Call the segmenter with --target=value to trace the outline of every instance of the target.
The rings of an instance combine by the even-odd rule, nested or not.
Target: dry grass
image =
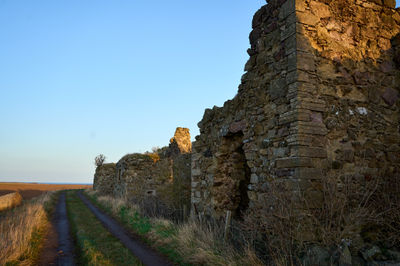
[[[6,262],[18,260],[20,265],[33,265],[32,257],[29,255],[37,251],[37,246],[32,245],[32,238],[34,233],[46,227],[48,222],[45,209],[45,205],[50,199],[50,193],[47,193],[33,201],[27,202],[21,206],[2,214],[3,216],[0,220],[0,234],[1,238],[0,245],[0,265],[4,265]]]
[[[190,263],[196,265],[264,265],[258,258],[253,250],[247,247],[242,251],[238,251],[229,241],[224,241],[222,228],[214,226],[206,226],[194,221],[189,222],[178,226],[178,231],[174,238],[176,240],[180,254]]]
[[[21,204],[22,202],[22,196],[17,192],[13,193],[10,193],[3,196],[0,196],[0,211],[1,211],[15,207]]]
[[[209,265],[264,265],[250,248],[247,248],[243,251],[237,251],[229,241],[224,241],[221,233],[221,229],[217,226],[205,225],[195,221],[191,221],[186,223],[176,224],[170,220],[158,217],[144,217],[140,212],[139,206],[133,204],[123,199],[117,199],[107,196],[99,196],[92,190],[86,190],[90,197],[94,199],[120,221],[122,216],[131,218],[127,219],[135,232],[143,237],[149,243],[154,247],[162,251],[178,264]]]
[[[384,248],[389,248],[399,244],[399,222],[393,220],[393,217],[400,217],[399,180],[390,182],[390,188],[397,187],[391,194],[380,180],[361,180],[353,176],[340,177],[342,178],[327,177],[318,183],[319,190],[314,188],[300,192],[299,188],[296,193],[278,182],[271,182],[264,199],[250,208],[242,224],[243,228],[247,231],[248,241],[262,243],[265,254],[261,255],[275,265],[296,265],[301,264],[300,255],[305,253],[309,247],[314,245],[337,249],[346,242],[351,251],[357,254],[367,240],[375,244],[379,244],[386,239],[391,241],[391,245]],[[375,239],[366,240],[363,236],[369,229],[365,226],[370,224],[374,228],[379,230],[378,234],[374,235]]]
[[[19,192],[25,201],[41,195],[47,191],[52,191],[72,189],[84,189],[92,187],[91,185],[82,185],[60,184],[49,184],[27,183],[14,183],[0,182],[0,196],[3,195],[14,192]]]

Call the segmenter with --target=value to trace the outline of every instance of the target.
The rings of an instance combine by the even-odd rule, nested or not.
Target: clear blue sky
[[[131,0],[59,0],[0,0],[0,181],[79,182],[92,182],[94,170],[93,159],[98,153],[105,153],[108,162],[114,162],[127,153],[148,151],[153,147],[167,145],[177,126],[189,127],[193,136],[198,134],[197,124],[201,119],[206,108],[221,104],[236,94],[247,58],[248,38],[254,13],[266,0],[204,0],[200,1],[182,0],[163,1]]]
[[[153,147],[167,145],[177,126],[189,127],[193,137],[198,134],[197,122],[201,120],[205,109],[216,105],[220,106],[236,94],[247,58],[248,38],[254,13],[266,0],[174,0],[170,1],[158,0],[84,0],[0,0],[0,181],[79,182],[92,182],[94,170],[93,158],[103,152],[107,157],[107,161],[114,162],[127,153],[148,151]]]

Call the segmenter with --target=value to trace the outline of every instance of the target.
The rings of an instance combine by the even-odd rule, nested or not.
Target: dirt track
[[[74,248],[72,239],[70,235],[69,224],[67,215],[66,202],[66,197],[65,192],[61,192],[60,196],[55,214],[55,219],[56,227],[58,235],[58,248],[57,265],[75,265],[74,260]]]
[[[43,250],[39,260],[39,265],[55,265],[66,266],[75,265],[74,250],[74,246],[72,238],[70,234],[69,225],[66,206],[66,192],[61,192],[57,203],[53,218],[51,221],[45,241]]]
[[[106,227],[108,231],[121,241],[144,265],[158,266],[167,265],[173,265],[167,261],[167,259],[163,257],[136,239],[113,219],[104,213],[96,207],[79,191],[78,196],[100,221]]]
[[[72,238],[70,234],[66,205],[66,193],[61,191],[49,231],[45,241],[44,246],[39,263],[39,265],[60,265],[64,266],[75,265],[74,246]],[[128,232],[113,219],[104,213],[96,207],[79,191],[78,196],[96,217],[110,233],[120,240],[122,244],[126,246],[144,265],[158,266],[159,265],[172,265],[167,259],[148,247]]]

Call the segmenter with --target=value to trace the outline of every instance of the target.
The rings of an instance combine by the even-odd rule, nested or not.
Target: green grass
[[[75,191],[69,191],[67,194],[67,207],[71,230],[76,244],[76,252],[78,256],[78,265],[142,265],[138,259],[132,255],[130,251],[116,238],[109,233],[78,197]]]
[[[111,204],[104,203],[99,201],[96,194],[89,194],[85,192],[85,194],[92,203],[123,224],[125,228],[139,236],[143,241],[169,258],[173,262],[178,265],[191,265],[186,263],[185,262],[178,252],[176,243],[171,240],[176,233],[177,235],[177,229],[172,225],[165,226],[160,224],[154,223],[148,218],[143,216],[138,212],[129,208],[125,205],[120,206],[118,210],[113,210]],[[157,244],[165,240],[167,240],[162,244]],[[155,238],[158,241],[154,241]]]
[[[238,250],[230,243],[225,241],[221,235],[221,231],[214,228],[205,227],[193,220],[183,224],[176,224],[169,220],[150,217],[145,217],[140,211],[140,207],[133,204],[125,200],[108,196],[102,196],[92,190],[85,190],[85,194],[94,204],[117,220],[121,222],[126,229],[136,234],[152,247],[168,257],[175,265],[205,265],[214,266],[218,265],[222,266],[227,265],[247,266],[264,265],[257,257],[254,251],[249,248]]]

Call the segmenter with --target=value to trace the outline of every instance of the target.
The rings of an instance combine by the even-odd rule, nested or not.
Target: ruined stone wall
[[[93,189],[97,191],[102,194],[108,195],[112,195],[114,190],[114,186],[116,181],[116,166],[113,162],[108,164],[104,164],[96,168],[96,171],[94,176]]]
[[[355,175],[361,180],[380,179],[399,174],[400,159],[399,132],[399,104],[398,100],[400,80],[399,71],[394,62],[394,50],[392,44],[400,29],[400,14],[394,9],[396,1],[342,1],[297,1],[296,10],[298,21],[297,34],[298,82],[303,86],[298,88],[298,95],[306,99],[318,99],[322,110],[312,110],[314,119],[327,130],[321,135],[317,146],[326,151],[327,160],[323,160],[318,167],[324,170],[324,176],[336,176]]]
[[[329,0],[277,0],[270,1],[255,14],[252,25],[253,29],[250,35],[251,47],[248,51],[250,58],[245,67],[245,72],[237,95],[220,108],[206,109],[203,119],[199,123],[200,133],[193,148],[192,161],[192,214],[219,216],[229,209],[238,215],[255,201],[263,201],[269,182],[278,181],[295,190],[301,189],[312,195],[321,178],[332,176],[357,175],[361,178],[368,179],[399,174],[399,105],[398,96],[399,72],[394,62],[391,40],[398,34],[400,16],[394,8],[394,1]]]
[[[178,127],[175,132],[174,137],[170,139],[169,149],[169,153],[172,154],[184,154],[191,153],[192,151],[192,143],[190,137],[189,129],[187,128]]]
[[[196,139],[193,150],[192,159],[192,211],[208,215],[220,215],[226,210],[234,211],[236,215],[247,206],[249,202],[257,200],[267,179],[280,174],[274,166],[278,158],[286,157],[291,153],[288,146],[289,134],[289,129],[283,122],[279,115],[293,111],[293,107],[288,104],[289,85],[296,80],[296,46],[293,28],[295,28],[296,18],[293,9],[286,5],[281,6],[278,1],[270,1],[270,3],[259,10],[256,14],[253,21],[253,30],[250,36],[251,47],[248,51],[250,58],[245,67],[246,72],[243,76],[239,90],[235,98],[227,102],[220,108],[206,109],[203,119],[199,122],[200,134]]]
[[[171,168],[169,160],[163,159],[153,159],[149,154],[140,154],[136,153],[126,155],[119,160],[116,166],[116,171],[117,181],[115,185],[114,193],[117,197],[121,197],[135,195],[140,195],[144,196],[149,195],[156,195],[157,189],[162,186],[172,181]]]
[[[171,139],[169,147],[165,147],[154,153],[140,154],[136,153],[126,155],[120,159],[116,165],[116,181],[114,185],[114,195],[117,197],[125,197],[129,199],[144,200],[148,197],[156,197],[169,206],[177,208],[183,205],[190,206],[190,194],[191,148],[190,134],[188,129],[184,128],[177,128],[174,137]]]

